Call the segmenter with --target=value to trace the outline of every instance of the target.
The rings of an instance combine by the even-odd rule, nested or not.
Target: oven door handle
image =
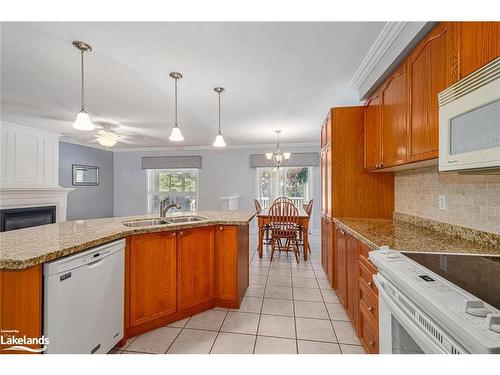
[[[428,334],[419,327],[408,317],[407,313],[400,308],[392,299],[384,288],[386,283],[389,283],[384,277],[379,274],[373,275],[373,279],[378,289],[379,295],[379,304],[382,302],[386,304],[389,309],[391,314],[395,316],[399,322],[408,332],[425,353],[434,354],[434,353],[441,354],[446,354],[447,352],[433,341],[428,335]],[[379,307],[379,314],[383,313],[383,309]],[[382,319],[379,315],[379,321]]]

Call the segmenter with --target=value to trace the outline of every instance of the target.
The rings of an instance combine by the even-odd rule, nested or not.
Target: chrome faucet
[[[160,215],[161,217],[165,217],[170,209],[172,208],[181,209],[181,207],[180,205],[176,203],[167,205],[166,204],[169,199],[168,197],[160,202]]]

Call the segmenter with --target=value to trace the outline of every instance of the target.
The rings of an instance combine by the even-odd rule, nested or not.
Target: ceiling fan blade
[[[118,142],[125,144],[131,145],[135,145],[136,143],[130,140],[125,139],[120,137],[118,140]]]

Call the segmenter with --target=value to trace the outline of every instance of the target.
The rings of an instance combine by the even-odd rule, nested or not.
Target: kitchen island
[[[42,266],[46,262],[83,251],[105,243],[126,238],[125,261],[125,334],[122,343],[128,338],[216,306],[238,308],[248,285],[249,247],[248,235],[249,224],[256,213],[249,211],[201,211],[194,213],[200,220],[145,226],[127,226],[123,223],[152,217],[141,216],[70,221],[0,233],[0,330],[17,330],[16,336],[41,337],[43,331],[42,322],[43,300]],[[168,218],[176,218],[180,215],[173,215]]]

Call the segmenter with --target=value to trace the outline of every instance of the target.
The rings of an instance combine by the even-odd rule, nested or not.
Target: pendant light
[[[287,152],[281,152],[280,147],[279,138],[281,131],[282,130],[276,130],[275,132],[277,135],[277,143],[276,152],[275,154],[271,152],[265,154],[267,160],[272,161],[274,166],[273,171],[275,171],[279,170],[282,165],[291,158],[291,153]]]
[[[176,72],[172,72],[168,75],[175,80],[175,121],[169,140],[175,142],[179,142],[184,140],[184,138],[177,123],[177,81],[183,77],[181,73]]]
[[[216,87],[215,89],[214,87],[214,91],[218,93],[218,133],[213,144],[214,147],[224,147],[227,145],[226,144],[221,133],[221,101],[220,96],[225,90],[224,88],[220,87]]]
[[[81,107],[76,119],[73,124],[73,128],[80,130],[94,130],[95,126],[90,120],[89,116],[85,109],[84,102],[84,52],[88,52],[92,51],[92,47],[88,44],[84,42],[80,41],[73,41],[73,46],[80,50],[81,58]]]

